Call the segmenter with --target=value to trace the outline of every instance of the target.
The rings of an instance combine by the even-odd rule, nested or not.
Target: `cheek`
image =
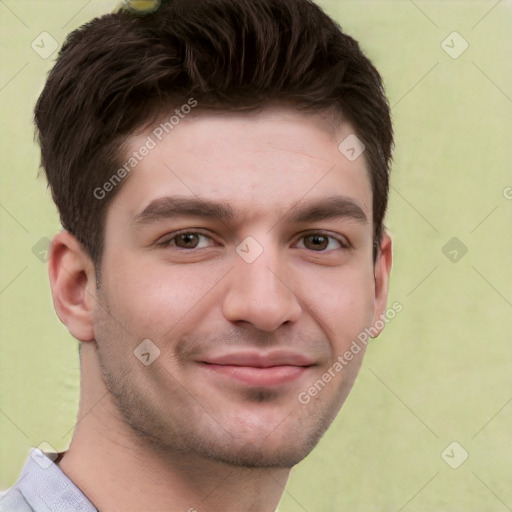
[[[336,349],[340,350],[356,338],[358,334],[371,324],[374,308],[374,282],[372,269],[368,270],[361,268],[356,269],[347,267],[337,273],[328,274],[324,280],[316,277],[314,286],[308,286],[309,293],[306,300],[326,327],[326,332],[337,345]]]
[[[142,258],[137,262],[135,257],[131,259],[118,258],[115,268],[109,273],[105,273],[105,278],[102,286],[106,299],[111,306],[112,314],[133,336],[158,339],[179,323],[193,315],[196,309],[200,309],[205,297],[225,273],[220,269],[201,267],[194,265],[175,265]]]

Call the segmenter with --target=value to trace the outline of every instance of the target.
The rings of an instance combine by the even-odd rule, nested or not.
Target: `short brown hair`
[[[121,186],[100,201],[93,196],[93,191],[104,184],[123,161],[124,142],[136,131],[154,121],[165,112],[194,98],[202,109],[233,110],[256,109],[275,102],[291,103],[298,109],[317,111],[333,108],[352,124],[358,137],[365,145],[373,196],[374,242],[380,243],[389,190],[389,169],[393,140],[390,112],[380,75],[354,39],[343,33],[340,27],[310,0],[173,0],[164,2],[156,12],[140,17],[124,10],[94,19],[71,33],[64,43],[35,108],[35,119],[41,151],[41,159],[63,226],[81,242],[97,266],[101,259],[106,208]]]

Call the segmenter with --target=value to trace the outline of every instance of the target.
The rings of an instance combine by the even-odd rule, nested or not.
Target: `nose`
[[[278,255],[272,256],[266,249],[254,262],[248,263],[236,255],[235,268],[229,274],[228,290],[225,296],[223,304],[223,313],[225,318],[233,323],[246,322],[251,324],[259,330],[270,332],[274,331],[287,322],[295,322],[299,319],[302,312],[302,306],[291,288],[292,284],[283,264],[279,264]]]

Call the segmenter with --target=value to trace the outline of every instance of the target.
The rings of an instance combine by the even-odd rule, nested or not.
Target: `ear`
[[[72,335],[80,341],[94,341],[93,316],[93,308],[96,297],[96,275],[94,265],[90,257],[81,244],[73,235],[66,231],[62,231],[53,238],[50,250],[48,267],[53,300],[55,309],[60,320],[65,324]]]
[[[385,322],[376,323],[386,311],[388,294],[389,279],[392,263],[392,239],[386,231],[383,236],[379,249],[374,269],[375,294],[374,303],[374,312],[372,322],[372,331],[377,333],[371,337],[376,337],[382,332]],[[376,327],[382,323],[382,328]]]

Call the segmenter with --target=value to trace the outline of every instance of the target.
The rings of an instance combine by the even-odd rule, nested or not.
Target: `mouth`
[[[210,358],[200,362],[203,368],[227,378],[236,380],[250,386],[271,387],[282,385],[298,379],[310,368],[315,365],[313,361],[300,354],[281,352],[275,352],[267,354],[252,352],[229,354]]]

